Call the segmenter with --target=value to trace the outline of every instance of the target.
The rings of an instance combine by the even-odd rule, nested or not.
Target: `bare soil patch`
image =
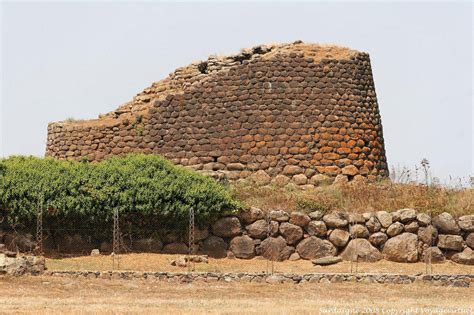
[[[363,313],[379,314],[383,312],[395,311],[402,314],[412,309],[435,310],[444,310],[446,314],[458,311],[473,312],[474,288],[435,287],[427,284],[395,285],[380,285],[356,283],[314,284],[281,284],[275,285],[252,283],[202,283],[180,284],[149,280],[125,280],[77,279],[46,277],[24,277],[22,278],[0,278],[0,313],[33,313],[37,314],[52,313],[106,313],[133,313],[214,314],[314,314],[329,313],[342,310]]]
[[[171,266],[171,261],[182,255],[150,254],[144,253],[142,254],[126,254],[120,256],[120,270],[149,271],[186,272],[187,268]],[[199,263],[195,263],[195,270],[203,272],[270,272],[272,269],[272,263],[266,260],[256,258],[248,260],[234,259],[217,259],[209,258],[209,264]],[[103,255],[97,257],[85,256],[57,259],[47,258],[46,265],[49,270],[70,270],[93,271],[105,271],[112,270],[112,256],[108,256]],[[351,262],[342,262],[335,265],[327,266],[314,266],[311,261],[303,260],[295,261],[273,262],[273,271],[279,273],[294,273],[299,274],[324,272],[329,273],[337,272],[344,273],[351,272]],[[384,273],[411,274],[424,273],[426,270],[426,264],[421,262],[409,264],[405,263],[396,263],[383,260],[375,263],[358,263],[357,266],[357,271],[363,273]],[[434,274],[474,274],[474,266],[462,265],[450,261],[440,264],[432,264]],[[352,266],[353,271],[356,266],[354,262]]]

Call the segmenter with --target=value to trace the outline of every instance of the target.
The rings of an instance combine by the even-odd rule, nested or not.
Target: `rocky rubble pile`
[[[0,275],[4,275],[6,274],[16,276],[25,275],[23,274],[39,275],[45,271],[45,261],[44,257],[36,256],[31,256],[17,255],[16,253],[8,251],[0,252]]]

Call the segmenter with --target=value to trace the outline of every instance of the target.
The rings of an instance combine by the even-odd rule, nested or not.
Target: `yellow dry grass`
[[[120,270],[184,272],[189,270],[187,268],[171,266],[170,262],[181,255],[151,254],[142,253],[144,254],[128,254],[120,256]],[[232,259],[216,259],[210,258],[208,264],[200,263],[195,263],[195,270],[201,272],[270,272],[272,269],[272,263],[260,258],[256,258],[248,260]],[[112,270],[112,256],[99,256],[97,257],[85,256],[80,257],[58,259],[47,259],[46,262],[48,270],[72,270],[95,271],[105,271]],[[273,262],[273,270],[278,273],[298,273],[296,274],[328,272],[346,273],[351,272],[351,262],[342,262],[335,265],[322,267],[313,265],[310,261],[304,260],[295,261]],[[357,271],[363,273],[384,273],[411,274],[424,273],[426,270],[426,265],[422,262],[409,264],[405,263],[396,263],[383,260],[375,263],[357,263]],[[433,273],[440,274],[474,274],[474,266],[462,265],[448,261],[442,264],[433,264]],[[352,266],[354,270],[356,266],[354,262]]]
[[[416,309],[431,313],[436,309],[451,315],[457,311],[473,312],[474,288],[437,287],[427,284],[393,285],[350,283],[318,284],[283,284],[271,285],[264,283],[209,283],[197,282],[188,284],[160,282],[153,280],[127,280],[77,279],[50,277],[0,278],[0,313],[67,314],[101,313],[108,314],[253,314],[312,314],[333,313],[342,311],[362,314],[403,314]]]
[[[235,198],[241,201],[245,206],[255,206],[267,210],[273,209],[298,210],[309,212],[316,210],[342,210],[350,212],[363,212],[384,210],[389,211],[394,211],[405,208],[413,208],[421,212],[436,214],[446,211],[454,215],[474,214],[474,188],[453,188],[441,186],[428,186],[413,183],[405,184],[396,184],[386,180],[373,183],[351,183],[344,185],[334,185],[322,186],[304,190],[296,186],[284,187],[277,187],[272,185],[264,186],[257,186],[248,181],[243,181],[231,184],[230,188]]]

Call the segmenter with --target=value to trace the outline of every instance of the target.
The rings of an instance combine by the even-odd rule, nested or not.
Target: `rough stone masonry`
[[[299,41],[290,44],[264,45],[242,50],[239,54],[225,57],[211,56],[206,60],[176,70],[163,80],[154,83],[118,109],[92,120],[49,123],[46,155],[62,159],[98,161],[110,156],[138,152],[162,155],[174,162],[201,171],[222,173],[230,179],[246,178],[256,171],[265,172],[271,179],[281,174],[291,178],[298,184],[304,184],[318,173],[333,177],[342,174],[352,178],[359,175],[371,178],[388,175],[381,121],[368,54],[343,47],[308,44]]]

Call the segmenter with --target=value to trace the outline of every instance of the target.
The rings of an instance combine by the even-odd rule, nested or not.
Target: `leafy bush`
[[[51,158],[42,158],[18,156],[0,160],[0,207],[9,224],[15,226],[27,226],[33,223],[40,208],[42,208],[49,224],[68,226],[76,228],[103,224],[111,220],[115,209],[127,217],[139,217],[143,221],[160,218],[160,222],[165,222],[174,226],[183,225],[187,222],[190,207],[194,209],[197,223],[211,221],[225,212],[232,212],[240,206],[232,199],[228,191],[212,179],[173,164],[159,156],[134,154],[123,157],[116,157],[97,163],[90,163],[55,160]]]

